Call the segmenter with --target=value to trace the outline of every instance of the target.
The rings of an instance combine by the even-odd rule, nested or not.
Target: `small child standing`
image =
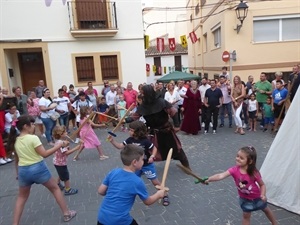
[[[75,101],[76,93],[75,89],[74,91],[74,86],[75,85],[71,84],[69,86],[69,91],[66,93],[68,93],[71,104]],[[75,118],[76,120],[76,116],[73,111],[73,110],[71,110],[69,116],[69,120],[71,120],[73,127],[73,129],[76,129],[76,123]]]
[[[256,97],[254,93],[253,92],[250,96],[250,98],[248,102],[248,117],[250,121],[249,120],[250,124],[250,131],[256,131],[256,119],[258,115],[258,103],[256,99]]]
[[[123,169],[119,168],[114,169],[107,175],[98,189],[98,194],[105,196],[100,207],[98,212],[97,225],[109,225],[124,224],[137,225],[137,223],[130,214],[130,211],[135,201],[136,195],[138,195],[145,205],[151,205],[164,196],[165,190],[159,190],[154,194],[150,196],[143,181],[140,177],[136,176],[135,172],[141,170],[144,162],[144,151],[142,147],[132,144],[127,144],[121,151],[121,160],[124,165]]]
[[[207,183],[224,179],[231,175],[233,178],[237,187],[239,196],[239,202],[241,207],[243,211],[243,216],[242,225],[250,225],[250,219],[252,211],[261,210],[265,213],[272,225],[277,225],[277,222],[271,210],[267,205],[266,188],[264,183],[259,172],[256,167],[257,154],[255,148],[251,146],[247,147],[247,146],[242,148],[237,152],[236,161],[236,166],[231,167],[226,171],[212,176],[208,178],[205,182]]]
[[[99,102],[97,109],[98,107],[98,112],[105,114],[107,114],[109,110],[109,107],[106,103],[106,99],[105,97],[101,97],[100,104]],[[98,118],[100,123],[106,123],[107,121],[107,117],[103,115],[99,114],[98,116],[99,116]]]
[[[263,105],[263,107],[265,118],[264,117],[265,121],[265,125],[263,131],[264,132],[268,130],[268,127],[270,123],[273,130],[274,122],[274,114],[272,110],[271,97],[268,97],[266,102],[267,103]]]
[[[58,185],[62,191],[64,188],[64,194],[67,195],[73,195],[78,193],[78,190],[70,187],[69,172],[67,166],[67,156],[78,150],[83,146],[83,142],[79,142],[81,143],[72,149],[69,149],[69,146],[64,147],[54,153],[53,163],[55,167],[59,177],[58,180]],[[64,141],[65,140],[67,135],[67,131],[65,126],[55,126],[53,130],[53,136],[55,139],[55,146],[58,145],[63,145],[65,146]],[[65,186],[62,185],[60,181],[64,182]]]
[[[124,96],[125,95],[121,94],[119,96],[119,102],[117,104],[118,119],[120,120],[125,115],[126,111],[126,101],[124,100]],[[122,125],[121,131],[126,131],[125,127],[124,123],[125,125],[125,120],[124,122],[123,120]]]
[[[73,161],[77,161],[80,154],[84,148],[97,148],[99,154],[100,160],[104,160],[109,158],[109,157],[103,154],[103,150],[101,144],[101,143],[98,138],[93,129],[93,127],[99,127],[106,126],[103,124],[96,124],[89,120],[84,125],[81,129],[80,132],[80,137],[83,141],[85,145],[81,147],[76,155],[74,156]],[[88,107],[84,106],[80,108],[80,124],[84,123],[88,116],[89,111],[90,111]]]
[[[121,143],[116,142],[110,135],[109,140],[112,144],[114,146],[119,149],[123,149],[126,145],[131,144],[137,145],[142,147],[144,150],[144,163],[141,169],[137,170],[135,172],[139,177],[143,174],[145,174],[147,178],[151,181],[154,186],[160,185],[161,184],[156,175],[156,171],[154,163],[155,156],[157,152],[157,149],[153,144],[147,137],[147,129],[146,125],[142,122],[137,120],[138,121],[134,121],[129,124],[129,135],[131,136]],[[163,202],[161,203],[165,206],[168,206],[170,204],[169,199],[167,194],[163,197]]]
[[[8,135],[10,132],[10,130],[13,122],[17,120],[18,117],[20,117],[20,114],[15,104],[10,104],[9,106],[9,110],[5,115],[5,131]],[[17,132],[18,133],[19,133],[18,129]]]

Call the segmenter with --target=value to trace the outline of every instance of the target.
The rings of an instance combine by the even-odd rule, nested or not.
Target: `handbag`
[[[50,115],[49,115],[52,120],[55,121],[60,117],[60,114],[58,112],[54,112]]]

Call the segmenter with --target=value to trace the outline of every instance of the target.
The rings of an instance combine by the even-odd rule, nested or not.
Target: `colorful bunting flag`
[[[164,50],[164,38],[157,38],[157,49],[159,52],[163,52]]]
[[[150,64],[147,63],[146,66],[146,71],[149,72],[150,72]]]
[[[197,42],[197,37],[195,33],[195,31],[189,33],[189,38],[190,36],[191,41],[193,44]]]
[[[182,35],[181,37],[180,35],[181,43],[182,47],[187,48],[187,44],[188,46],[187,41],[186,35]]]
[[[169,48],[172,52],[173,51],[176,49],[175,38],[169,38]]]
[[[144,48],[147,49],[149,48],[149,35],[144,35]]]
[[[156,65],[153,65],[152,69],[155,74],[157,69]]]

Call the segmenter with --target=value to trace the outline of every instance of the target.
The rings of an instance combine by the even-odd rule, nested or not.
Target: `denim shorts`
[[[264,120],[265,124],[274,124],[274,118],[272,117],[265,117]]]
[[[43,160],[39,162],[28,166],[18,166],[18,176],[19,186],[22,187],[29,186],[35,183],[37,184],[41,184],[45,183],[50,180],[51,176],[51,174],[48,169],[44,161]]]
[[[240,197],[239,200],[240,205],[244,213],[245,212],[250,212],[254,211],[261,210],[265,209],[267,206],[267,202],[262,201],[262,200],[263,199],[259,198],[252,200],[247,199],[243,198]]]
[[[141,176],[143,174],[145,174],[147,178],[147,179],[152,180],[156,179],[157,178],[156,173],[156,171],[154,163],[149,163],[151,164],[146,165],[141,168],[141,170],[135,171],[136,175]]]

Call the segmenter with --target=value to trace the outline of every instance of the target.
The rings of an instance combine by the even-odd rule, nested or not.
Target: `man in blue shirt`
[[[276,84],[276,88],[272,93],[272,109],[274,113],[275,123],[275,130],[279,124],[281,124],[284,117],[284,111],[282,114],[281,111],[285,109],[282,108],[284,107],[286,98],[287,98],[288,92],[286,88],[284,88],[283,83],[281,80],[277,80]],[[281,112],[281,116],[280,114]]]

